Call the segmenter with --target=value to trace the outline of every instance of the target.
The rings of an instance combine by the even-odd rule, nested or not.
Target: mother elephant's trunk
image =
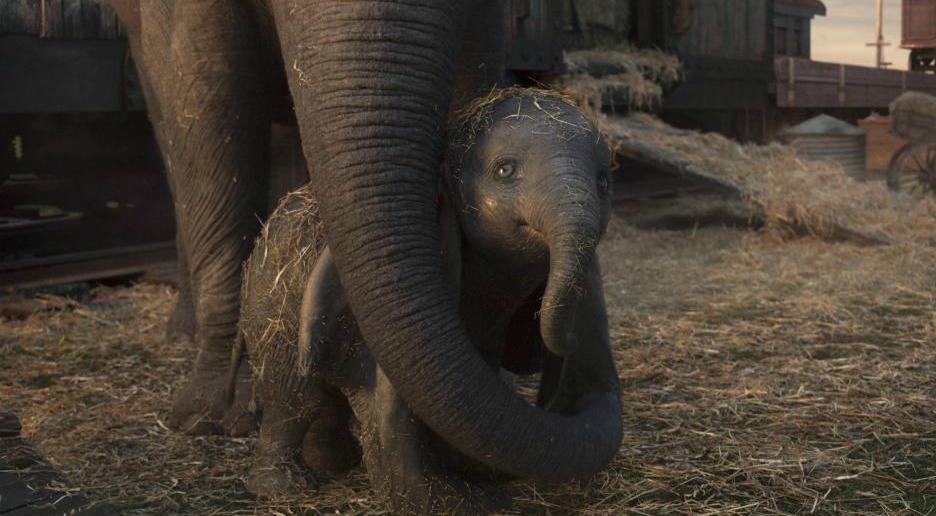
[[[444,278],[436,216],[436,185],[442,159],[442,132],[452,96],[457,37],[462,31],[462,20],[476,11],[493,11],[456,0],[362,1],[323,1],[275,0],[273,4],[303,140],[331,249],[355,315],[371,351],[404,400],[434,431],[466,454],[513,475],[549,480],[585,477],[604,467],[614,457],[621,439],[620,404],[614,391],[587,396],[578,415],[567,417],[545,412],[523,401],[483,360],[472,346]],[[484,23],[504,23],[499,18]]]

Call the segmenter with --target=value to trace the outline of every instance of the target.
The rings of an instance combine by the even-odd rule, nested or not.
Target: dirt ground
[[[784,242],[746,230],[715,227],[673,231],[633,229],[617,221],[601,251],[616,359],[623,383],[625,434],[621,451],[611,467],[584,484],[536,486],[523,480],[512,484],[516,514],[936,514],[936,249],[915,245],[864,247],[802,238]],[[0,408],[18,412],[26,435],[92,497],[117,505],[127,515],[200,514],[384,514],[361,472],[327,480],[320,490],[298,499],[272,503],[251,500],[244,494],[243,483],[253,439],[191,438],[171,433],[164,424],[172,393],[181,383],[195,354],[193,349],[166,347],[161,337],[174,293],[166,286],[140,285],[127,288],[99,288],[78,301],[52,297],[45,300],[51,309],[21,321],[0,319]]]

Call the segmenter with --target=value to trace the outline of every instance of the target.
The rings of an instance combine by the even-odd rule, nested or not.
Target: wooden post
[[[839,71],[838,94],[837,99],[839,107],[844,107],[846,100],[846,68],[844,64],[839,64]]]
[[[877,0],[876,39],[877,44],[876,47],[876,64],[877,68],[881,68],[883,63],[883,0]]]
[[[866,46],[872,46],[876,47],[876,68],[885,68],[892,63],[884,62],[883,52],[883,48],[890,45],[890,43],[884,41],[883,32],[883,0],[877,0],[876,41],[871,43],[867,43]]]

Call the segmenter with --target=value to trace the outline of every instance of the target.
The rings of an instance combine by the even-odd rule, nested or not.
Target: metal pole
[[[877,40],[876,66],[881,69],[883,65],[883,49],[884,45],[883,30],[883,0],[877,0],[877,12],[876,33],[877,35],[876,42]]]
[[[891,64],[884,61],[883,48],[890,45],[890,43],[884,41],[883,32],[883,6],[884,0],[877,0],[876,40],[871,43],[867,43],[866,46],[872,46],[876,47],[876,66],[879,68],[885,68]]]

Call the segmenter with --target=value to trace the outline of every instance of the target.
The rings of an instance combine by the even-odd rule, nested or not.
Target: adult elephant
[[[616,453],[620,438],[620,406],[616,391],[617,380],[609,356],[575,355],[554,371],[553,385],[564,375],[578,379],[577,392],[593,392],[559,415],[525,403],[471,345],[444,277],[437,223],[437,188],[443,152],[443,132],[449,111],[476,92],[487,89],[503,76],[505,0],[110,0],[128,29],[175,199],[183,268],[188,274],[199,352],[191,379],[176,397],[170,422],[192,433],[215,431],[223,424],[236,428],[241,412],[224,414],[223,386],[236,331],[242,264],[258,229],[257,215],[265,210],[270,121],[292,112],[284,98],[291,98],[328,242],[353,311],[374,357],[409,407],[439,435],[472,458],[514,475],[555,480],[586,476],[606,465]],[[574,244],[550,257],[551,263],[563,263],[542,303],[549,313],[543,334],[546,347],[562,355],[573,347],[564,330],[574,317],[577,301]],[[185,280],[174,320],[187,320]]]

